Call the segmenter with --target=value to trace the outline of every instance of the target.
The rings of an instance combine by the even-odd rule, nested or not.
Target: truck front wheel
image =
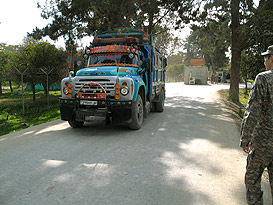
[[[132,108],[131,112],[132,116],[131,117],[130,128],[135,130],[140,129],[143,121],[143,117],[144,111],[143,101],[140,95],[138,93],[137,99],[136,101],[132,103]]]
[[[73,128],[78,128],[83,127],[84,123],[84,122],[77,121],[75,120],[71,120],[73,121],[68,121],[69,125]]]

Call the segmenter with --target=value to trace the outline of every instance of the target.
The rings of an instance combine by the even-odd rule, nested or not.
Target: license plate
[[[80,101],[80,104],[83,105],[97,105],[97,101]]]

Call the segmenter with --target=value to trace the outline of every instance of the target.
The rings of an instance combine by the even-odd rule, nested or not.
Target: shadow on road
[[[222,104],[211,102],[204,102],[202,98],[190,98],[182,96],[175,96],[166,98],[166,105],[164,113],[150,113],[144,122],[143,127],[139,130],[133,131],[122,125],[112,125],[106,126],[103,122],[88,124],[81,129],[72,129],[65,122],[57,121],[38,126],[3,137],[1,143],[6,142],[17,146],[17,151],[9,157],[0,159],[1,171],[0,181],[4,186],[0,193],[0,202],[18,204],[22,201],[32,204],[39,202],[39,204],[139,204],[163,204],[183,204],[187,205],[200,204],[244,204],[243,170],[238,173],[238,169],[243,168],[245,162],[238,147],[239,140],[238,129],[227,112],[223,110]],[[0,143],[0,155],[4,156],[11,152],[8,146],[3,147]],[[26,164],[19,169],[14,169],[16,162]],[[10,194],[17,195],[17,199],[10,197]]]

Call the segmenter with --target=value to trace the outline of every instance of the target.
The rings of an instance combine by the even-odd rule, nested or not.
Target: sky
[[[31,33],[35,27],[42,28],[46,26],[50,21],[46,20],[41,17],[41,10],[37,8],[37,1],[43,6],[46,0],[0,0],[0,43],[5,43],[9,45],[22,44],[23,38],[27,36],[27,32]],[[64,47],[64,42],[62,39],[57,42],[51,42],[60,47]],[[84,39],[82,42],[84,47],[89,44],[90,39]],[[255,0],[256,6],[260,0]]]
[[[41,28],[48,24],[49,22],[40,16],[41,11],[37,7],[37,0],[0,0],[0,42],[3,43],[10,44],[8,45],[21,44],[23,39],[27,34],[28,31],[30,34],[35,27]],[[38,0],[43,5],[46,0]]]

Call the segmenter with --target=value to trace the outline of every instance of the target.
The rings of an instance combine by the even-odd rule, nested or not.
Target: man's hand
[[[243,147],[243,151],[248,154],[249,154],[249,150],[250,146],[249,144],[245,147]]]

